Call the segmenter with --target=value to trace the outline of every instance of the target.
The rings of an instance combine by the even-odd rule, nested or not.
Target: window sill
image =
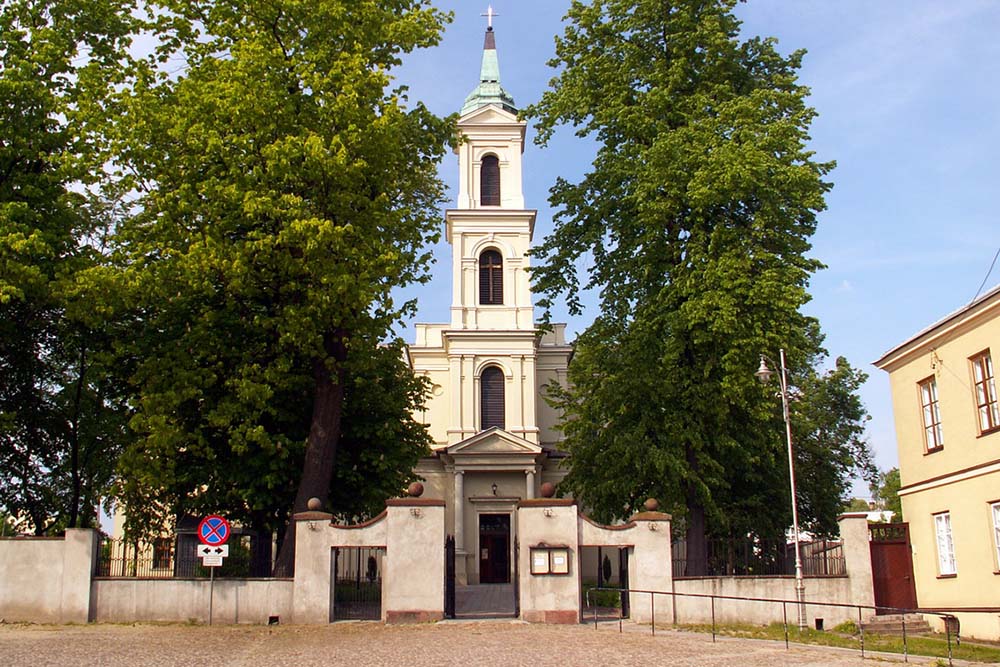
[[[995,426],[991,428],[980,432],[978,437],[982,437],[990,435],[996,433],[1000,432],[1000,426]]]
[[[925,456],[943,451],[944,447],[943,445],[939,445],[939,446],[928,449],[925,450],[924,454]]]
[[[938,574],[937,579],[952,579],[957,578],[957,573],[952,573],[954,574],[945,574],[939,575]]]

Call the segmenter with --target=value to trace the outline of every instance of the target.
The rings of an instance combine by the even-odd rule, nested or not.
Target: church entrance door
[[[510,582],[510,527],[511,519],[510,514],[479,514],[479,557],[480,583],[487,584],[505,584]]]

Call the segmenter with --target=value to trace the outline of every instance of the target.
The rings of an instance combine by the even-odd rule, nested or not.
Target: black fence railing
[[[700,600],[709,607],[712,642],[716,641],[719,630],[717,622],[717,609],[721,612],[721,605],[753,603],[772,605],[780,604],[786,651],[790,647],[789,616],[795,617],[801,607],[801,618],[807,618],[806,608],[827,609],[848,609],[857,620],[858,646],[862,659],[866,657],[866,635],[864,620],[864,612],[900,614],[901,623],[902,655],[906,663],[910,654],[909,639],[906,624],[906,614],[932,615],[942,620],[947,641],[947,660],[949,667],[953,666],[953,645],[960,645],[960,620],[955,616],[948,613],[917,609],[811,601],[801,602],[788,599],[691,593],[637,589],[619,589],[595,588],[587,591],[587,596],[595,596],[605,591],[628,594],[648,600],[649,624],[651,634],[655,635],[658,624],[668,623],[678,625],[676,606],[677,600]],[[668,595],[674,603],[674,612],[666,614],[669,618],[656,620],[656,600]],[[600,619],[594,613],[593,620],[596,629]],[[622,632],[622,617],[618,619],[619,632]]]
[[[210,578],[210,568],[204,567],[197,553],[198,542],[194,535],[180,535],[139,541],[107,538],[100,539],[95,575],[99,577],[129,578]],[[228,541],[229,553],[221,567],[216,568],[215,577],[241,577],[270,576],[271,562],[254,563],[251,535],[235,535]]]
[[[707,541],[704,558],[689,557],[689,551],[685,540],[674,541],[673,548],[672,572],[674,577],[765,576],[783,576],[795,574],[795,546],[784,541],[764,540],[753,538],[737,539],[716,539]],[[847,576],[842,542],[830,540],[800,542],[804,576]]]

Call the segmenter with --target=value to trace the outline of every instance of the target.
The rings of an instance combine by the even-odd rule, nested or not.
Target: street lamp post
[[[783,417],[785,423],[791,499],[794,538],[795,568],[795,586],[798,611],[798,625],[801,631],[806,628],[805,589],[803,574],[797,506],[797,501],[789,402],[789,397],[785,356],[785,350],[780,349],[780,373],[779,377],[780,387],[779,395],[782,401]],[[767,357],[761,354],[760,366],[754,375],[763,383],[768,383],[773,372],[768,368],[766,361]]]

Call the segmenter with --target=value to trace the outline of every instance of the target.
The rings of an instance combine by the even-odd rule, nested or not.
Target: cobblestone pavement
[[[333,665],[423,667],[455,665],[466,667],[536,667],[549,665],[617,667],[643,667],[647,665],[773,667],[778,665],[855,666],[875,664],[870,660],[862,660],[857,652],[795,645],[787,651],[782,643],[724,638],[713,644],[710,635],[660,630],[652,637],[647,628],[630,627],[620,635],[617,624],[590,626],[545,626],[511,622],[492,621],[386,626],[376,623],[341,623],[328,626],[274,626],[95,625],[83,626],[0,625],[0,663],[13,667],[38,667],[54,665],[237,667],[262,665],[268,667]],[[934,664],[930,661],[911,659],[910,664]]]

